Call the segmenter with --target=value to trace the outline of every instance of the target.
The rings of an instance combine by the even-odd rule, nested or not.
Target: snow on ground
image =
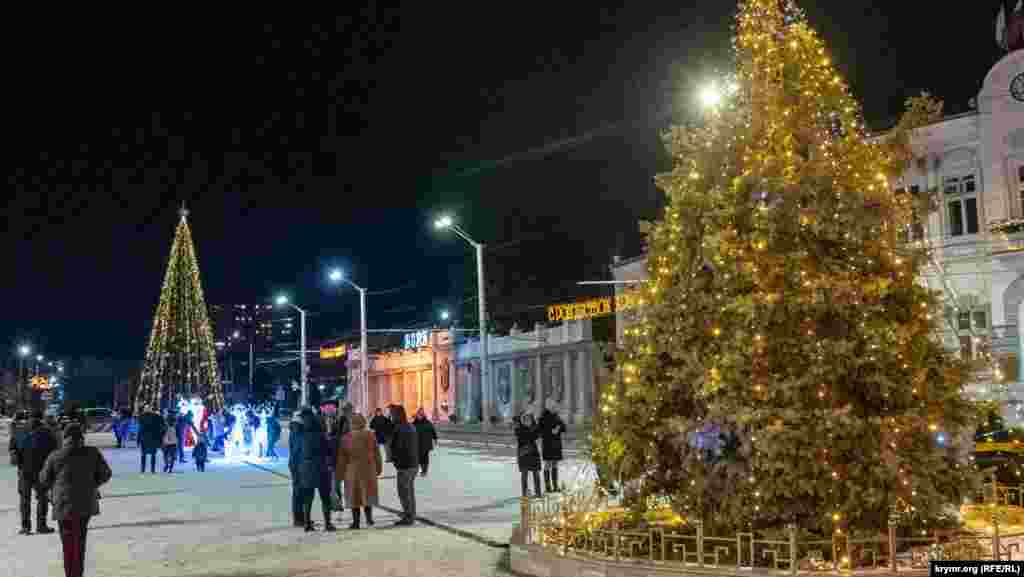
[[[285,459],[255,467],[240,463],[211,462],[205,473],[197,473],[190,464],[179,465],[174,475],[152,474],[139,475],[139,453],[135,448],[114,450],[110,434],[92,434],[87,442],[103,449],[115,472],[112,481],[102,489],[101,514],[93,519],[89,530],[86,574],[94,576],[262,576],[363,575],[486,576],[507,574],[499,567],[505,551],[479,541],[507,542],[518,517],[518,478],[512,449],[478,450],[443,445],[433,453],[429,477],[416,480],[419,516],[481,537],[478,541],[421,523],[411,528],[391,528],[396,516],[383,510],[376,511],[377,528],[349,531],[350,513],[334,515],[340,532],[307,534],[291,526],[290,489]],[[9,536],[0,543],[0,577],[63,576],[59,537],[52,535],[18,536],[16,471],[4,460],[0,468],[0,514]],[[381,506],[399,509],[394,487],[394,469],[387,464],[381,484]],[[1,432],[0,443],[7,444],[6,431]],[[287,448],[277,450],[284,457]]]

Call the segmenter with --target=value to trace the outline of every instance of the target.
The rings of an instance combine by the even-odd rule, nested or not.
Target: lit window
[[[978,234],[979,220],[976,192],[976,180],[974,174],[960,177],[946,177],[943,181],[943,189],[946,199],[948,226],[948,234],[953,237],[974,234]]]

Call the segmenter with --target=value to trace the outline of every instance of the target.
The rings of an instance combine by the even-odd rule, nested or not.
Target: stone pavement
[[[477,576],[506,575],[506,549],[486,543],[507,543],[518,517],[518,479],[512,449],[477,450],[443,446],[433,453],[430,476],[416,480],[420,516],[452,530],[421,523],[411,528],[390,528],[396,515],[378,510],[376,528],[349,532],[350,513],[334,517],[340,532],[307,534],[290,526],[290,488],[285,461],[258,466],[213,461],[202,474],[187,465],[172,475],[139,475],[137,449],[114,449],[109,434],[92,434],[87,442],[103,449],[114,470],[114,479],[102,489],[101,514],[92,520],[89,536],[86,575],[100,576],[201,576],[412,575]],[[0,542],[0,576],[37,577],[63,575],[59,538],[55,535],[18,536],[16,472],[4,459],[0,469],[0,531],[8,530],[8,537]],[[381,506],[397,510],[392,467],[387,465],[381,484]],[[0,442],[6,447],[7,437],[0,434]]]

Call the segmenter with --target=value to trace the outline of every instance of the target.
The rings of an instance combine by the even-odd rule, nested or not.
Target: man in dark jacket
[[[267,441],[266,456],[275,461],[278,457],[275,448],[281,436],[281,426],[276,414],[271,414],[266,417],[267,437]]]
[[[336,527],[331,523],[331,493],[329,485],[324,491],[324,470],[326,458],[325,454],[327,446],[326,437],[321,425],[311,409],[307,407],[302,410],[302,459],[299,465],[299,480],[303,493],[303,508],[306,533],[316,530],[311,518],[311,512],[314,495],[318,490],[325,524],[324,530],[328,532],[336,531]]]
[[[559,415],[546,408],[541,416],[539,426],[542,448],[542,455],[544,463],[544,480],[547,493],[560,491],[558,476],[558,463],[563,459],[562,436],[566,429],[565,425]]]
[[[401,519],[394,524],[401,526],[413,525],[416,515],[416,508],[414,484],[418,471],[419,459],[418,434],[414,426],[408,422],[406,411],[402,405],[392,405],[390,409],[394,428],[390,443],[392,461],[397,471],[397,490],[403,511]]]
[[[83,429],[77,422],[65,426],[63,447],[52,453],[46,461],[40,476],[40,484],[48,491],[53,490],[53,515],[60,529],[64,556],[65,574],[69,577],[79,577],[83,576],[88,523],[91,517],[99,513],[98,488],[112,477],[111,469],[98,449],[84,445]]]
[[[40,483],[40,473],[48,457],[56,448],[56,440],[53,434],[43,426],[41,413],[37,412],[32,415],[28,429],[12,436],[9,443],[9,451],[12,463],[18,466],[18,488],[20,500],[21,535],[31,534],[31,497],[34,489],[37,503],[36,527],[37,533],[43,534],[54,533],[53,529],[47,526],[46,519],[49,502],[47,492]]]
[[[413,422],[418,434],[418,448],[420,472],[421,476],[427,476],[429,461],[429,455],[438,439],[436,431],[432,423],[427,417],[423,409],[419,409]]]
[[[292,500],[293,524],[298,527],[305,527],[304,497],[299,478],[299,468],[302,458],[302,423],[300,415],[296,412],[291,421],[289,427],[289,467],[292,483]]]
[[[151,473],[155,474],[156,452],[161,449],[165,426],[164,420],[148,406],[143,409],[143,413],[138,420],[138,443],[141,454],[141,473],[145,472],[147,455],[149,456]]]
[[[375,415],[370,422],[369,428],[374,432],[377,439],[378,445],[383,446],[385,450],[385,456],[386,462],[390,462],[390,445],[389,443],[392,432],[392,423],[388,417],[384,415],[382,410],[378,408],[375,413]]]

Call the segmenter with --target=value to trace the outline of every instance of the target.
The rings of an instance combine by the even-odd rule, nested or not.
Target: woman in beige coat
[[[373,525],[372,506],[378,502],[378,491],[377,480],[382,472],[382,460],[375,434],[367,429],[367,421],[362,414],[354,414],[351,421],[351,431],[343,436],[338,446],[336,469],[336,478],[344,481],[345,500],[352,509],[353,515],[352,529],[360,529],[360,508],[365,514],[367,525]]]

